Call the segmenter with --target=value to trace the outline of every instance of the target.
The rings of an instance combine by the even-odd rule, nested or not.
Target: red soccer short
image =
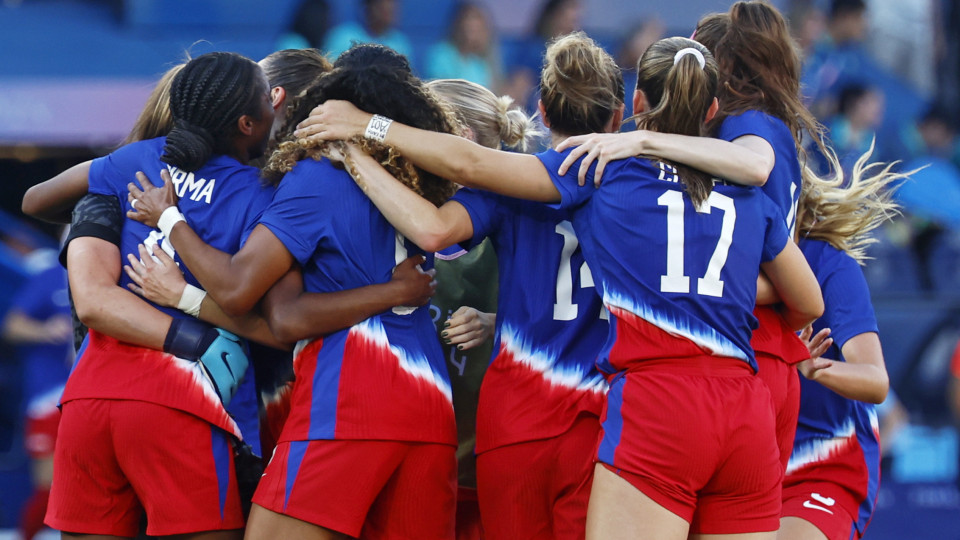
[[[854,518],[845,508],[852,496],[847,490],[837,484],[829,482],[806,482],[784,487],[782,517],[797,517],[809,522],[822,532],[830,540],[848,540],[862,537],[856,529]]]
[[[315,440],[279,443],[253,498],[253,502],[266,509],[354,537],[369,539],[453,539],[456,498],[457,465],[454,446],[430,443],[358,440]]]
[[[799,415],[800,399],[800,384],[798,371],[795,365],[787,364],[778,357],[761,352],[756,352],[756,358],[758,369],[757,375],[769,389],[774,409],[776,426],[776,437],[782,469],[785,471],[793,449]]]
[[[691,523],[691,533],[732,534],[774,531],[779,528],[782,469],[778,457],[774,432],[774,419],[769,392],[744,361],[718,357],[691,358],[647,361],[635,369],[613,378],[602,423],[603,431],[598,454],[599,460],[661,506]]]
[[[568,431],[556,437],[504,446],[477,455],[477,481],[482,525],[485,540],[542,539],[583,539],[585,535],[587,505],[593,477],[595,453],[600,429],[598,418],[590,413],[582,413]]]
[[[216,530],[241,529],[244,524],[236,481],[232,450],[226,434],[195,416],[152,403],[130,400],[81,399],[64,403],[54,458],[54,475],[45,523],[52,528],[73,533],[135,537],[145,511],[150,537]]]

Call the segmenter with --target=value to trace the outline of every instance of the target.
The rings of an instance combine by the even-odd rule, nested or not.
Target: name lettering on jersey
[[[211,179],[197,178],[193,172],[184,171],[172,166],[168,165],[168,170],[175,186],[175,190],[179,198],[184,199],[189,191],[189,200],[198,201],[202,199],[208,204],[210,204],[215,184],[215,179]]]
[[[662,162],[658,162],[658,164],[660,171],[658,178],[660,180],[675,183],[679,183],[680,179],[679,178],[678,169],[672,165]]]

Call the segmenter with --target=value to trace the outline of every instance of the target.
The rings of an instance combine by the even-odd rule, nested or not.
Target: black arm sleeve
[[[124,218],[117,196],[96,194],[88,194],[79,201],[74,208],[69,232],[62,246],[59,257],[60,262],[65,268],[67,264],[67,251],[69,244],[73,239],[83,237],[92,237],[99,238],[114,244],[119,248]],[[74,329],[74,349],[78,351],[87,333],[87,328],[78,320],[71,294],[70,298],[71,312]]]
[[[93,237],[105,240],[119,247],[124,219],[120,204],[114,195],[88,194],[79,201],[74,208],[69,232],[60,251],[60,261],[63,266],[67,267],[67,251],[69,244],[73,239],[83,237]]]

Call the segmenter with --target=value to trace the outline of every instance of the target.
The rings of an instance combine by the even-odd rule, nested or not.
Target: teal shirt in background
[[[408,58],[413,65],[414,61],[412,45],[406,36],[398,30],[392,29],[377,37],[371,36],[363,26],[355,22],[348,22],[337,26],[331,30],[325,41],[323,49],[331,60],[335,60],[340,54],[348,49],[355,43],[377,43],[387,46]]]
[[[462,55],[453,44],[447,41],[443,41],[432,46],[429,51],[426,70],[428,79],[464,79],[481,85],[490,89],[493,82],[490,67],[482,57],[475,55]]]

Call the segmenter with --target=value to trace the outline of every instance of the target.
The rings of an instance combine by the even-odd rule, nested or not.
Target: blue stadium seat
[[[960,293],[960,231],[949,231],[942,234],[935,242],[930,254],[930,273],[936,291],[945,292]]]
[[[882,229],[875,234],[878,242],[869,246],[867,252],[871,259],[867,260],[863,270],[872,294],[897,293],[907,293],[916,292],[922,289],[919,266],[913,251],[907,246],[896,244]]]

